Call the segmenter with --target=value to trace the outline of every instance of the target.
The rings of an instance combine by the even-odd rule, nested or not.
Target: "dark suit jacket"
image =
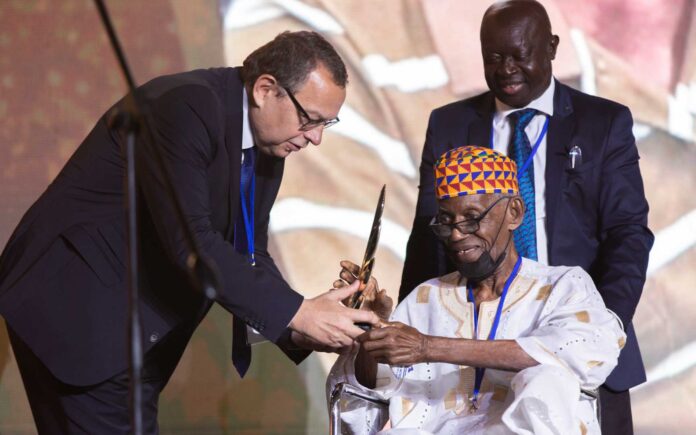
[[[554,113],[549,123],[546,160],[546,230],[548,238],[548,258],[551,265],[580,266],[590,273],[607,306],[617,314],[623,322],[628,338],[617,367],[605,384],[616,391],[622,391],[645,381],[645,372],[631,321],[643,288],[649,254],[654,238],[647,226],[648,205],[644,193],[638,162],[639,158],[632,131],[632,117],[628,108],[611,101],[586,95],[556,81],[554,100]],[[488,146],[495,105],[494,96],[489,92],[447,105],[433,111],[430,118],[420,168],[420,183],[416,214],[411,235],[409,239],[400,292],[400,301],[421,282],[454,270],[439,242],[428,228],[428,223],[437,211],[433,170],[434,161],[447,150],[464,145]],[[570,169],[568,156],[569,150],[576,145],[582,149],[583,162],[578,168]]]
[[[22,219],[0,258],[0,314],[58,379],[73,385],[95,384],[127,368],[127,301],[125,287],[125,223],[123,207],[124,162],[121,151],[122,136],[108,129],[105,113],[56,178]],[[239,208],[242,123],[242,84],[237,68],[200,70],[156,78],[139,88],[149,102],[157,136],[187,220],[202,251],[214,261],[223,282],[216,301],[277,343],[289,338],[287,327],[303,299],[286,284],[267,251],[267,232],[270,210],[278,192],[283,172],[283,161],[258,153],[255,214],[257,268],[250,267],[245,257],[238,254],[230,242]],[[150,149],[141,144],[136,149],[138,188],[141,286],[143,333],[147,350],[173,330],[184,331],[180,352],[212,303],[196,292],[182,270],[188,253]]]

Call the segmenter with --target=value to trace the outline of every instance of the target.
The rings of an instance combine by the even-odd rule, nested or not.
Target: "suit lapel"
[[[467,144],[472,145],[476,145],[484,147],[489,147],[490,143],[490,136],[493,116],[495,111],[494,98],[492,93],[490,92],[484,94],[476,108],[476,112],[478,116],[470,125]]]
[[[256,189],[255,214],[257,223],[262,220],[266,219],[269,215],[274,202],[278,193],[284,169],[284,159],[277,158],[269,156],[259,151],[257,154],[256,171],[255,169],[256,180]]]
[[[556,81],[554,100],[554,115],[550,118],[547,140],[547,147],[545,176],[546,192],[545,196],[546,212],[546,229],[548,241],[549,264],[554,264],[554,248],[558,235],[555,230],[558,224],[557,220],[562,184],[563,171],[567,163],[568,153],[572,146],[571,141],[574,134],[576,120],[573,111],[572,103],[566,86]]]
[[[226,109],[225,118],[225,145],[229,162],[228,201],[229,220],[225,234],[226,239],[230,240],[234,227],[234,222],[239,212],[240,180],[241,168],[241,151],[243,111],[243,96],[242,92],[243,88],[242,82],[239,76],[239,70],[235,68],[231,72],[225,84],[223,102]]]

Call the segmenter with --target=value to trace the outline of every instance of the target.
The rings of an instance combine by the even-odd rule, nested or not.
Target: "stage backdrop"
[[[387,201],[375,272],[381,283],[396,298],[417,190],[417,169],[429,112],[437,106],[484,91],[478,37],[479,21],[490,1],[428,0],[109,0],[109,6],[138,82],[163,74],[195,68],[239,64],[248,53],[283,30],[313,29],[322,33],[337,47],[349,67],[350,83],[340,123],[326,132],[324,142],[288,159],[284,181],[271,221],[272,252],[291,285],[309,297],[328,290],[338,271],[340,258],[360,259],[380,186],[387,183]],[[696,16],[693,0],[546,0],[554,28],[562,40],[554,67],[557,78],[587,92],[616,100],[632,108],[644,180],[650,207],[650,226],[656,236],[643,297],[634,320],[648,372],[648,382],[632,393],[637,434],[696,433],[696,338],[696,269],[696,197],[696,154],[694,120],[696,113]],[[91,0],[1,0],[0,11],[0,248],[28,207],[48,185],[100,115],[125,89]],[[230,364],[231,317],[220,308],[213,309],[196,333],[159,404],[162,434],[310,434],[327,432],[324,381],[332,356],[315,354],[297,368],[269,344],[256,345],[251,371],[241,381]],[[0,328],[0,434],[35,434],[25,395],[3,324]]]

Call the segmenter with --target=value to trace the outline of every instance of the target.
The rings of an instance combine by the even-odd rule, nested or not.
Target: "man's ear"
[[[551,38],[549,46],[549,57],[552,61],[553,60],[555,59],[556,53],[560,40],[559,36],[557,35],[552,35]]]
[[[518,228],[521,224],[524,216],[525,210],[525,205],[520,196],[519,195],[512,198],[509,205],[508,210],[507,216],[509,220],[508,229],[512,231]]]
[[[276,97],[278,93],[277,89],[278,87],[278,82],[271,74],[261,74],[256,80],[252,88],[253,101],[260,109],[270,97]]]

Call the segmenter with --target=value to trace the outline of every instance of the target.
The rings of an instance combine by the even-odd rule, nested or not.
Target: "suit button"
[[[149,340],[152,344],[153,343],[157,342],[159,338],[159,334],[156,332],[154,332],[150,335]]]

